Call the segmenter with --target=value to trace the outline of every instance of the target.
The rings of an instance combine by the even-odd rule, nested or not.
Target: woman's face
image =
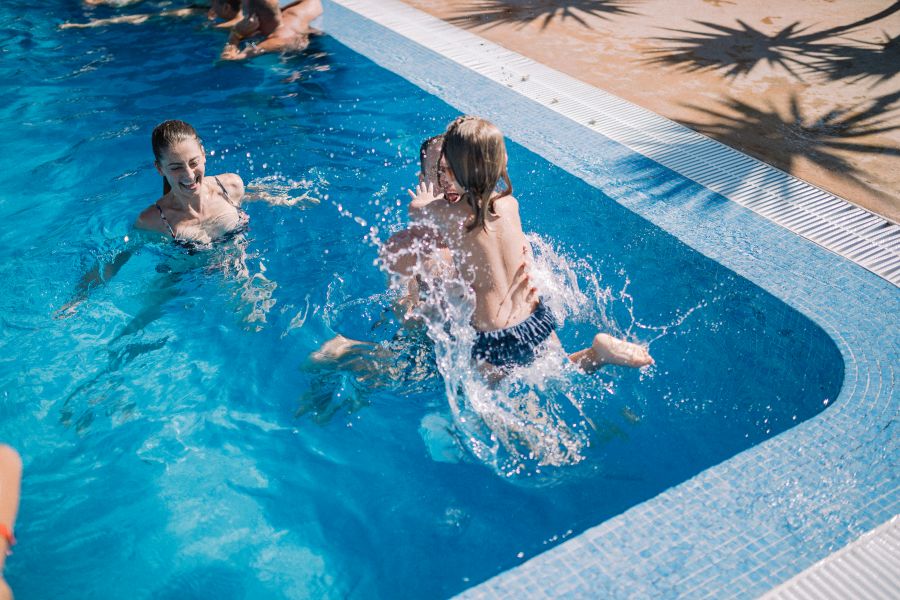
[[[456,180],[443,154],[440,159],[439,166],[437,171],[438,189],[443,193],[446,200],[451,203],[457,202],[464,190]]]
[[[156,164],[157,169],[162,176],[166,178],[175,193],[179,195],[199,196],[205,171],[205,153],[197,139],[189,138],[176,143],[162,151],[160,160]]]

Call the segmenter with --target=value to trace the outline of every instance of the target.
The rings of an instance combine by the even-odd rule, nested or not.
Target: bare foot
[[[655,363],[646,348],[640,345],[616,338],[604,333],[598,333],[594,338],[591,348],[587,348],[569,355],[570,360],[582,369],[588,372],[593,372],[605,365],[615,365],[633,367],[642,367]]]
[[[594,338],[591,349],[594,361],[600,366],[607,364],[634,367],[641,367],[655,363],[654,362],[647,349],[640,345],[616,338],[604,333],[598,333]]]
[[[338,334],[333,338],[325,343],[316,351],[310,354],[309,359],[312,363],[325,364],[337,363],[340,362],[349,355],[360,350],[372,348],[375,344],[353,340]]]

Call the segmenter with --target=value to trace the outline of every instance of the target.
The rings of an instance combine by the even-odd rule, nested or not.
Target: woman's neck
[[[188,213],[199,213],[205,197],[207,193],[206,187],[201,180],[199,194],[186,194],[177,192],[175,189],[172,190],[171,203],[175,209]]]

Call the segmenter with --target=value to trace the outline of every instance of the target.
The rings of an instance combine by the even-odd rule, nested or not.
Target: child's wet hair
[[[495,125],[484,119],[472,116],[462,116],[452,121],[444,135],[442,153],[456,180],[463,188],[462,197],[469,203],[475,214],[474,222],[467,227],[470,231],[480,226],[486,230],[486,219],[488,215],[495,216],[494,203],[497,199],[512,194],[512,186],[506,170],[507,156],[503,135]],[[501,177],[507,187],[498,195],[494,194]]]
[[[178,143],[187,139],[195,139],[202,149],[202,141],[193,127],[189,124],[180,120],[167,120],[156,126],[152,132],[151,141],[153,151],[156,162],[159,163],[162,157],[162,153],[169,148]],[[167,180],[163,176],[163,195],[172,190]]]
[[[422,143],[419,150],[420,164],[420,171],[427,181],[429,173],[426,173],[429,150],[433,145],[437,145],[439,155],[443,141],[444,134],[439,134],[426,139]],[[440,161],[438,155],[438,159],[434,161],[433,173],[431,173],[432,177],[436,180]]]

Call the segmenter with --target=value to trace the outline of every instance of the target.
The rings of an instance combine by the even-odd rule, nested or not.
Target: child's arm
[[[439,238],[433,229],[421,225],[413,224],[409,228],[393,234],[382,247],[379,254],[385,268],[391,273],[406,277],[413,276],[416,265],[420,262],[420,258],[432,254],[440,245]]]

